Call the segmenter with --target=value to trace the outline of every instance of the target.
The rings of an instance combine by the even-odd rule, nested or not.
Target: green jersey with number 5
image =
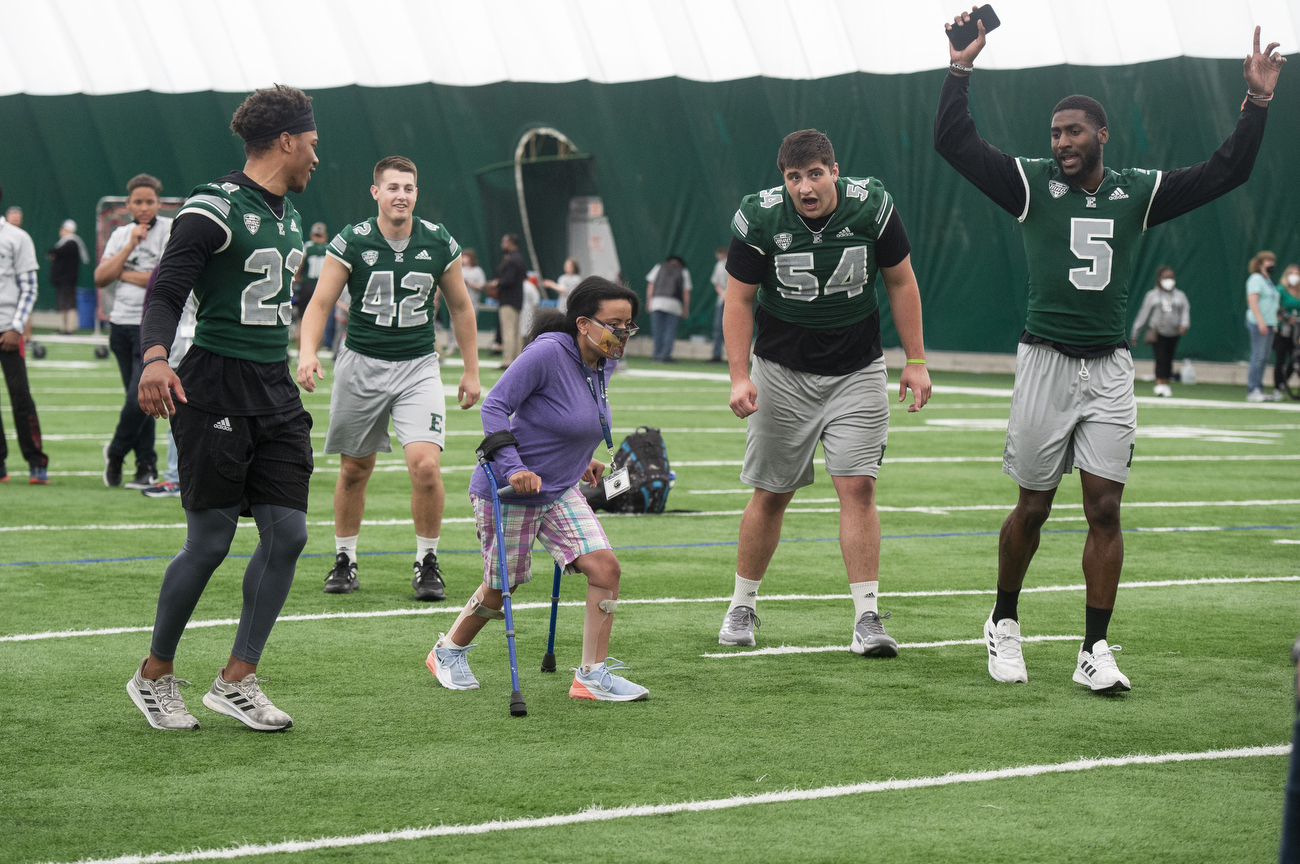
[[[1106,169],[1102,184],[1092,193],[1066,183],[1054,159],[1017,158],[1026,190],[1025,211],[1020,215],[1029,276],[1026,331],[1042,339],[1080,347],[1114,346],[1124,341],[1130,271],[1136,246],[1147,225],[1147,217],[1162,175],[1157,169]]]
[[[292,319],[291,303],[292,279],[303,259],[303,238],[300,215],[286,196],[280,216],[275,213],[257,189],[228,182],[203,184],[195,188],[176,217],[188,214],[205,216],[224,228],[226,240],[199,274],[193,288],[197,309],[194,344],[218,355],[264,363],[284,362],[287,358],[288,326]]]
[[[769,267],[757,291],[757,303],[777,319],[812,329],[842,327],[862,321],[877,310],[875,243],[893,211],[893,199],[875,178],[854,179],[841,176],[837,181],[838,204],[821,231],[813,232],[802,219],[783,184],[744,198],[732,221],[735,236],[768,258]]]
[[[351,304],[346,341],[347,347],[367,356],[384,360],[410,360],[435,352],[434,318],[431,307],[437,281],[460,256],[460,247],[444,226],[415,218],[409,237],[394,242],[380,234],[376,216],[364,222],[344,228],[330,243],[327,254],[341,262],[351,272],[348,281]]]

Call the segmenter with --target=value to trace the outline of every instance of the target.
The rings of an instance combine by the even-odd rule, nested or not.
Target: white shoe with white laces
[[[1113,654],[1123,649],[1118,645],[1108,645],[1106,640],[1097,640],[1090,651],[1081,648],[1078,655],[1078,663],[1072,679],[1077,683],[1089,686],[1093,692],[1126,692],[1131,690],[1130,680],[1118,670]]]
[[[991,613],[984,626],[984,638],[988,655],[988,672],[994,680],[1007,683],[1027,683],[1028,679],[1026,666],[1022,655],[1020,628],[1018,621],[1010,618],[1004,618],[995,625]]]

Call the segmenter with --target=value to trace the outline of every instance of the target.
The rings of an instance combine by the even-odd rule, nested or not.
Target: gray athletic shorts
[[[1134,368],[1130,352],[1123,348],[1104,358],[1084,360],[1068,357],[1045,345],[1021,343],[1018,348],[1014,388],[1002,470],[1026,489],[1042,491],[1056,488],[1065,474],[1072,473],[1073,467],[1119,483],[1126,483],[1134,450],[1137,411],[1134,390]]]
[[[822,443],[827,473],[833,476],[876,476],[883,460],[887,437],[889,407],[886,392],[886,368],[882,357],[858,372],[842,376],[824,376],[793,370],[755,355],[751,375],[757,391],[758,410],[748,418],[747,444],[740,480],[747,485],[778,493],[792,491],[814,483],[813,459],[818,440]]]
[[[352,350],[343,350],[336,358],[330,404],[329,424],[324,453],[361,457],[392,450],[388,429],[390,415],[400,446],[415,442],[431,442],[444,449],[446,400],[436,353],[410,360],[394,361],[372,358]]]

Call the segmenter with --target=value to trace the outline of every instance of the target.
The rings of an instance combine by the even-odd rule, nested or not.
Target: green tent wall
[[[818,80],[749,79],[711,84],[672,78],[613,85],[502,83],[473,88],[435,85],[314,90],[321,163],[308,189],[294,200],[306,219],[338,227],[374,212],[368,190],[372,165],[385,154],[402,153],[421,167],[419,214],[446,224],[463,245],[476,247],[489,270],[499,256],[481,202],[476,170],[511,158],[520,135],[533,126],[555,126],[592,158],[590,176],[605,201],[627,283],[644,291],[644,274],[668,253],[682,254],[693,272],[698,295],[686,332],[708,332],[714,310],[708,283],[715,247],[729,242],[729,220],[742,195],[780,183],[774,154],[785,133],[814,126],[831,136],[844,174],[878,176],[893,193],[909,234],[924,304],[926,342],[931,349],[1013,352],[1024,318],[1026,272],[1016,222],[959,177],[932,149],[932,126],[943,70],[903,75],[853,74]],[[243,164],[242,151],[227,125],[243,94],[209,92],[175,95],[139,92],[107,96],[8,96],[0,98],[0,179],[6,205],[21,205],[39,253],[53,244],[62,218],[77,218],[84,240],[92,240],[94,204],[102,194],[120,194],[128,178],[142,171],[155,174],[174,195]],[[1055,101],[1071,92],[1093,95],[1108,108],[1111,134],[1106,164],[1169,169],[1207,159],[1232,129],[1245,88],[1238,61],[1181,58],[1120,67],[1059,66],[1017,71],[978,71],[972,80],[972,109],[982,135],[1008,153],[1049,156],[1048,118]],[[1283,73],[1264,145],[1250,183],[1215,203],[1147,233],[1130,280],[1130,316],[1162,263],[1172,264],[1192,302],[1192,327],[1179,353],[1205,360],[1245,358],[1245,262],[1260,248],[1272,248],[1284,264],[1300,260],[1300,112],[1300,84]],[[897,344],[882,288],[886,344]],[[45,269],[39,308],[53,307]],[[563,237],[562,226],[542,225],[538,236]]]

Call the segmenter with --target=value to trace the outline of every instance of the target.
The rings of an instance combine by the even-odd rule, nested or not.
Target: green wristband
[[[908,359],[906,362],[909,364],[924,364],[927,362],[923,359]]]

